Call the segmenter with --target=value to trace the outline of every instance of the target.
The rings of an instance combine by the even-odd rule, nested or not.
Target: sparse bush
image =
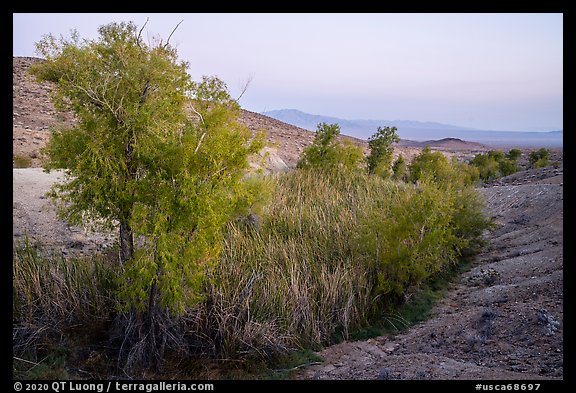
[[[514,148],[515,149],[508,150],[510,151],[506,154],[506,158],[507,158],[513,161],[517,161],[520,157],[522,153],[522,151]]]
[[[418,285],[447,264],[455,262],[458,251],[458,242],[450,223],[453,212],[452,201],[431,181],[423,179],[418,189],[406,184],[403,189],[385,203],[370,210],[361,220],[358,245],[361,249],[361,254],[367,257],[366,262],[373,272],[375,283],[375,295],[379,296],[381,302],[388,306],[392,305],[404,296],[409,290]]]
[[[32,159],[31,158],[27,156],[19,155],[15,154],[14,156],[13,154],[13,162],[15,167],[18,168],[26,168],[30,167],[32,163]]]
[[[478,154],[470,161],[470,165],[475,166],[479,171],[479,176],[482,180],[486,181],[513,174],[518,170],[517,165],[517,160],[521,155],[521,151],[517,149],[512,149],[506,154],[498,150],[493,150],[483,153]]]
[[[482,210],[483,202],[472,186],[477,177],[477,170],[463,163],[449,162],[441,152],[432,152],[426,147],[410,164],[410,178],[417,186],[407,186],[382,205],[371,208],[361,224],[360,237],[357,243],[363,250],[362,255],[374,264],[377,278],[376,290],[379,295],[388,296],[394,305],[394,299],[401,298],[437,272],[444,270],[456,261],[463,251],[472,250],[478,243],[480,235],[490,225],[490,221],[484,217]]]
[[[548,149],[544,148],[540,148],[539,150],[530,152],[529,155],[529,161],[533,168],[538,168],[545,167],[549,165],[550,152]]]
[[[416,182],[426,178],[430,178],[436,182],[440,182],[448,184],[470,184],[474,182],[476,178],[476,172],[472,169],[467,168],[464,163],[452,162],[448,161],[445,155],[440,152],[433,152],[427,145],[412,161],[409,167],[409,181]]]

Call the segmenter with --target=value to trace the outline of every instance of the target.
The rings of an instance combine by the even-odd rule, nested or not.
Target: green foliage
[[[508,150],[510,151],[506,154],[506,158],[510,159],[508,160],[516,161],[521,157],[522,153],[522,151],[518,149],[512,148],[514,149]]]
[[[399,155],[399,156],[394,162],[392,166],[392,170],[393,174],[392,177],[394,180],[400,180],[404,181],[407,180],[408,172],[408,167],[405,160],[402,155]]]
[[[431,151],[430,147],[426,146],[412,161],[409,167],[409,181],[416,182],[428,177],[437,182],[452,183],[460,183],[469,184],[474,181],[474,172],[469,170],[463,170],[464,167],[456,162],[452,163],[447,159],[445,155],[440,152],[435,152]]]
[[[75,110],[78,126],[55,130],[47,149],[47,169],[65,168],[67,180],[55,188],[52,195],[62,201],[62,215],[73,223],[112,225],[119,223],[138,242],[129,257],[113,268],[90,261],[47,263],[37,258],[28,247],[20,248],[14,259],[14,316],[24,319],[52,313],[55,318],[118,311],[132,316],[120,352],[151,358],[165,345],[190,342],[192,349],[223,359],[247,356],[265,357],[304,345],[320,346],[337,336],[348,337],[351,330],[367,326],[369,320],[398,303],[426,280],[451,266],[488,224],[481,212],[482,202],[471,186],[475,172],[426,148],[410,167],[410,177],[417,185],[384,179],[392,161],[390,144],[398,140],[394,128],[380,129],[371,139],[370,174],[356,170],[362,161],[362,148],[338,141],[339,125],[319,123],[314,143],[305,150],[296,170],[274,178],[247,177],[248,158],[264,145],[263,135],[254,135],[237,121],[239,108],[220,79],[208,76],[195,83],[186,75],[186,63],[177,63],[176,51],[167,44],[145,45],[133,23],[101,26],[99,40],[80,40],[75,32],[69,40],[47,37],[37,45],[46,60],[31,71],[41,80],[57,82],[54,98],[57,108]],[[260,224],[251,227],[235,217],[258,214]],[[393,168],[395,178],[404,178],[405,162],[399,158]],[[180,319],[168,319],[174,315],[186,316]],[[186,105],[194,116],[186,116]],[[173,336],[186,335],[180,342]]]
[[[340,134],[340,128],[338,124],[319,123],[317,129],[313,143],[304,150],[297,164],[297,168],[311,168],[334,169],[343,168],[348,170],[352,170],[358,167],[362,159],[363,155],[361,147],[355,145],[348,141],[343,143],[339,142],[338,137]]]
[[[478,168],[474,166],[464,162],[460,162],[453,156],[451,163],[456,178],[460,178],[464,185],[475,184],[480,178],[480,172]]]
[[[521,155],[521,151],[517,149],[512,149],[506,154],[498,150],[493,150],[483,153],[478,154],[471,160],[469,164],[477,168],[479,172],[479,176],[482,180],[486,181],[515,173],[517,170],[517,160]]]
[[[78,126],[55,131],[46,149],[48,160],[46,170],[61,168],[66,170],[66,181],[55,186],[52,196],[61,200],[61,215],[72,223],[112,226],[119,222],[123,281],[119,292],[126,308],[149,309],[162,306],[181,313],[186,306],[202,299],[207,273],[218,258],[223,228],[226,222],[252,202],[258,193],[257,187],[242,180],[249,169],[248,157],[264,146],[263,134],[253,137],[249,129],[236,121],[241,109],[230,96],[224,82],[214,77],[205,77],[199,82],[192,82],[186,71],[187,63],[177,61],[177,51],[166,43],[147,46],[133,23],[113,23],[99,28],[99,40],[80,40],[75,32],[70,40],[46,37],[36,45],[46,60],[30,70],[38,79],[57,82],[54,99],[57,108],[73,110],[78,118]],[[141,239],[134,251],[132,243],[135,235]],[[189,107],[195,118],[188,118],[185,106]]]
[[[413,159],[409,168],[411,181],[417,183],[416,188],[408,185],[392,195],[386,202],[363,210],[369,213],[362,217],[357,243],[360,248],[360,254],[367,257],[376,278],[376,291],[378,295],[394,299],[402,298],[410,289],[418,286],[436,273],[445,269],[456,260],[463,250],[472,248],[477,244],[480,234],[491,224],[482,214],[482,201],[472,186],[478,175],[477,171],[468,165],[454,160],[450,162],[441,152],[433,152],[427,146]]]
[[[397,129],[396,127],[378,127],[377,132],[368,139],[368,144],[370,149],[370,153],[366,158],[368,174],[378,174],[384,177],[389,177],[389,169],[392,162],[392,156],[393,152],[392,143],[397,143],[401,140],[396,133]]]
[[[358,243],[364,255],[368,256],[367,263],[372,266],[376,279],[376,294],[394,299],[401,297],[412,287],[420,285],[426,279],[449,264],[455,262],[461,245],[455,234],[452,219],[455,212],[453,199],[440,187],[428,178],[423,178],[418,189],[407,185],[384,204],[369,211],[361,220]]]
[[[109,225],[114,220],[129,221],[134,204],[144,199],[140,179],[151,174],[157,168],[149,168],[168,140],[178,137],[186,121],[184,110],[185,94],[190,84],[186,63],[178,64],[176,51],[169,46],[159,45],[150,48],[141,40],[135,25],[123,22],[102,26],[98,29],[100,36],[98,40],[81,40],[75,32],[69,41],[63,38],[57,40],[50,34],[37,44],[38,52],[47,60],[32,66],[30,70],[40,81],[56,81],[56,88],[52,97],[57,109],[74,111],[78,119],[78,126],[55,131],[46,149],[48,159],[45,169],[65,169],[69,180],[56,188],[57,194],[68,206],[63,213],[71,223],[85,223],[97,219]],[[160,161],[155,165],[160,166],[165,163]]]
[[[540,148],[539,150],[535,151],[531,151],[529,154],[529,161],[533,168],[539,168],[548,166],[550,164],[548,163],[550,156],[550,152],[548,149],[544,148]]]

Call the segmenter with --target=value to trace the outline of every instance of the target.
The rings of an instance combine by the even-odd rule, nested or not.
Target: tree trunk
[[[120,263],[123,264],[130,260],[132,257],[134,252],[133,233],[132,229],[127,221],[124,220],[120,222]]]

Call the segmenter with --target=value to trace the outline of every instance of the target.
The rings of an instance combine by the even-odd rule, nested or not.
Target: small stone
[[[337,368],[333,365],[328,365],[323,368],[323,371],[327,373],[335,370]]]
[[[388,380],[392,379],[392,371],[391,369],[386,367],[386,368],[381,369],[379,372],[377,379],[382,380]]]

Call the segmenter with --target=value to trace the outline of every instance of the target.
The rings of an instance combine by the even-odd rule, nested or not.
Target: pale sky
[[[143,37],[162,36],[165,40],[177,24],[183,21],[169,41],[176,46],[180,58],[190,63],[190,73],[196,81],[203,75],[216,75],[226,82],[233,97],[237,97],[246,81],[252,80],[240,103],[245,109],[260,112],[276,109],[297,109],[308,113],[351,119],[404,120],[431,121],[485,130],[518,131],[549,131],[563,129],[563,17],[561,13],[431,14],[347,14],[192,14],[188,13],[80,14],[22,14],[13,14],[13,56],[38,56],[33,45],[45,34],[69,36],[70,29],[77,29],[82,38],[97,38],[97,27],[111,22],[132,21],[140,27],[149,18]]]

